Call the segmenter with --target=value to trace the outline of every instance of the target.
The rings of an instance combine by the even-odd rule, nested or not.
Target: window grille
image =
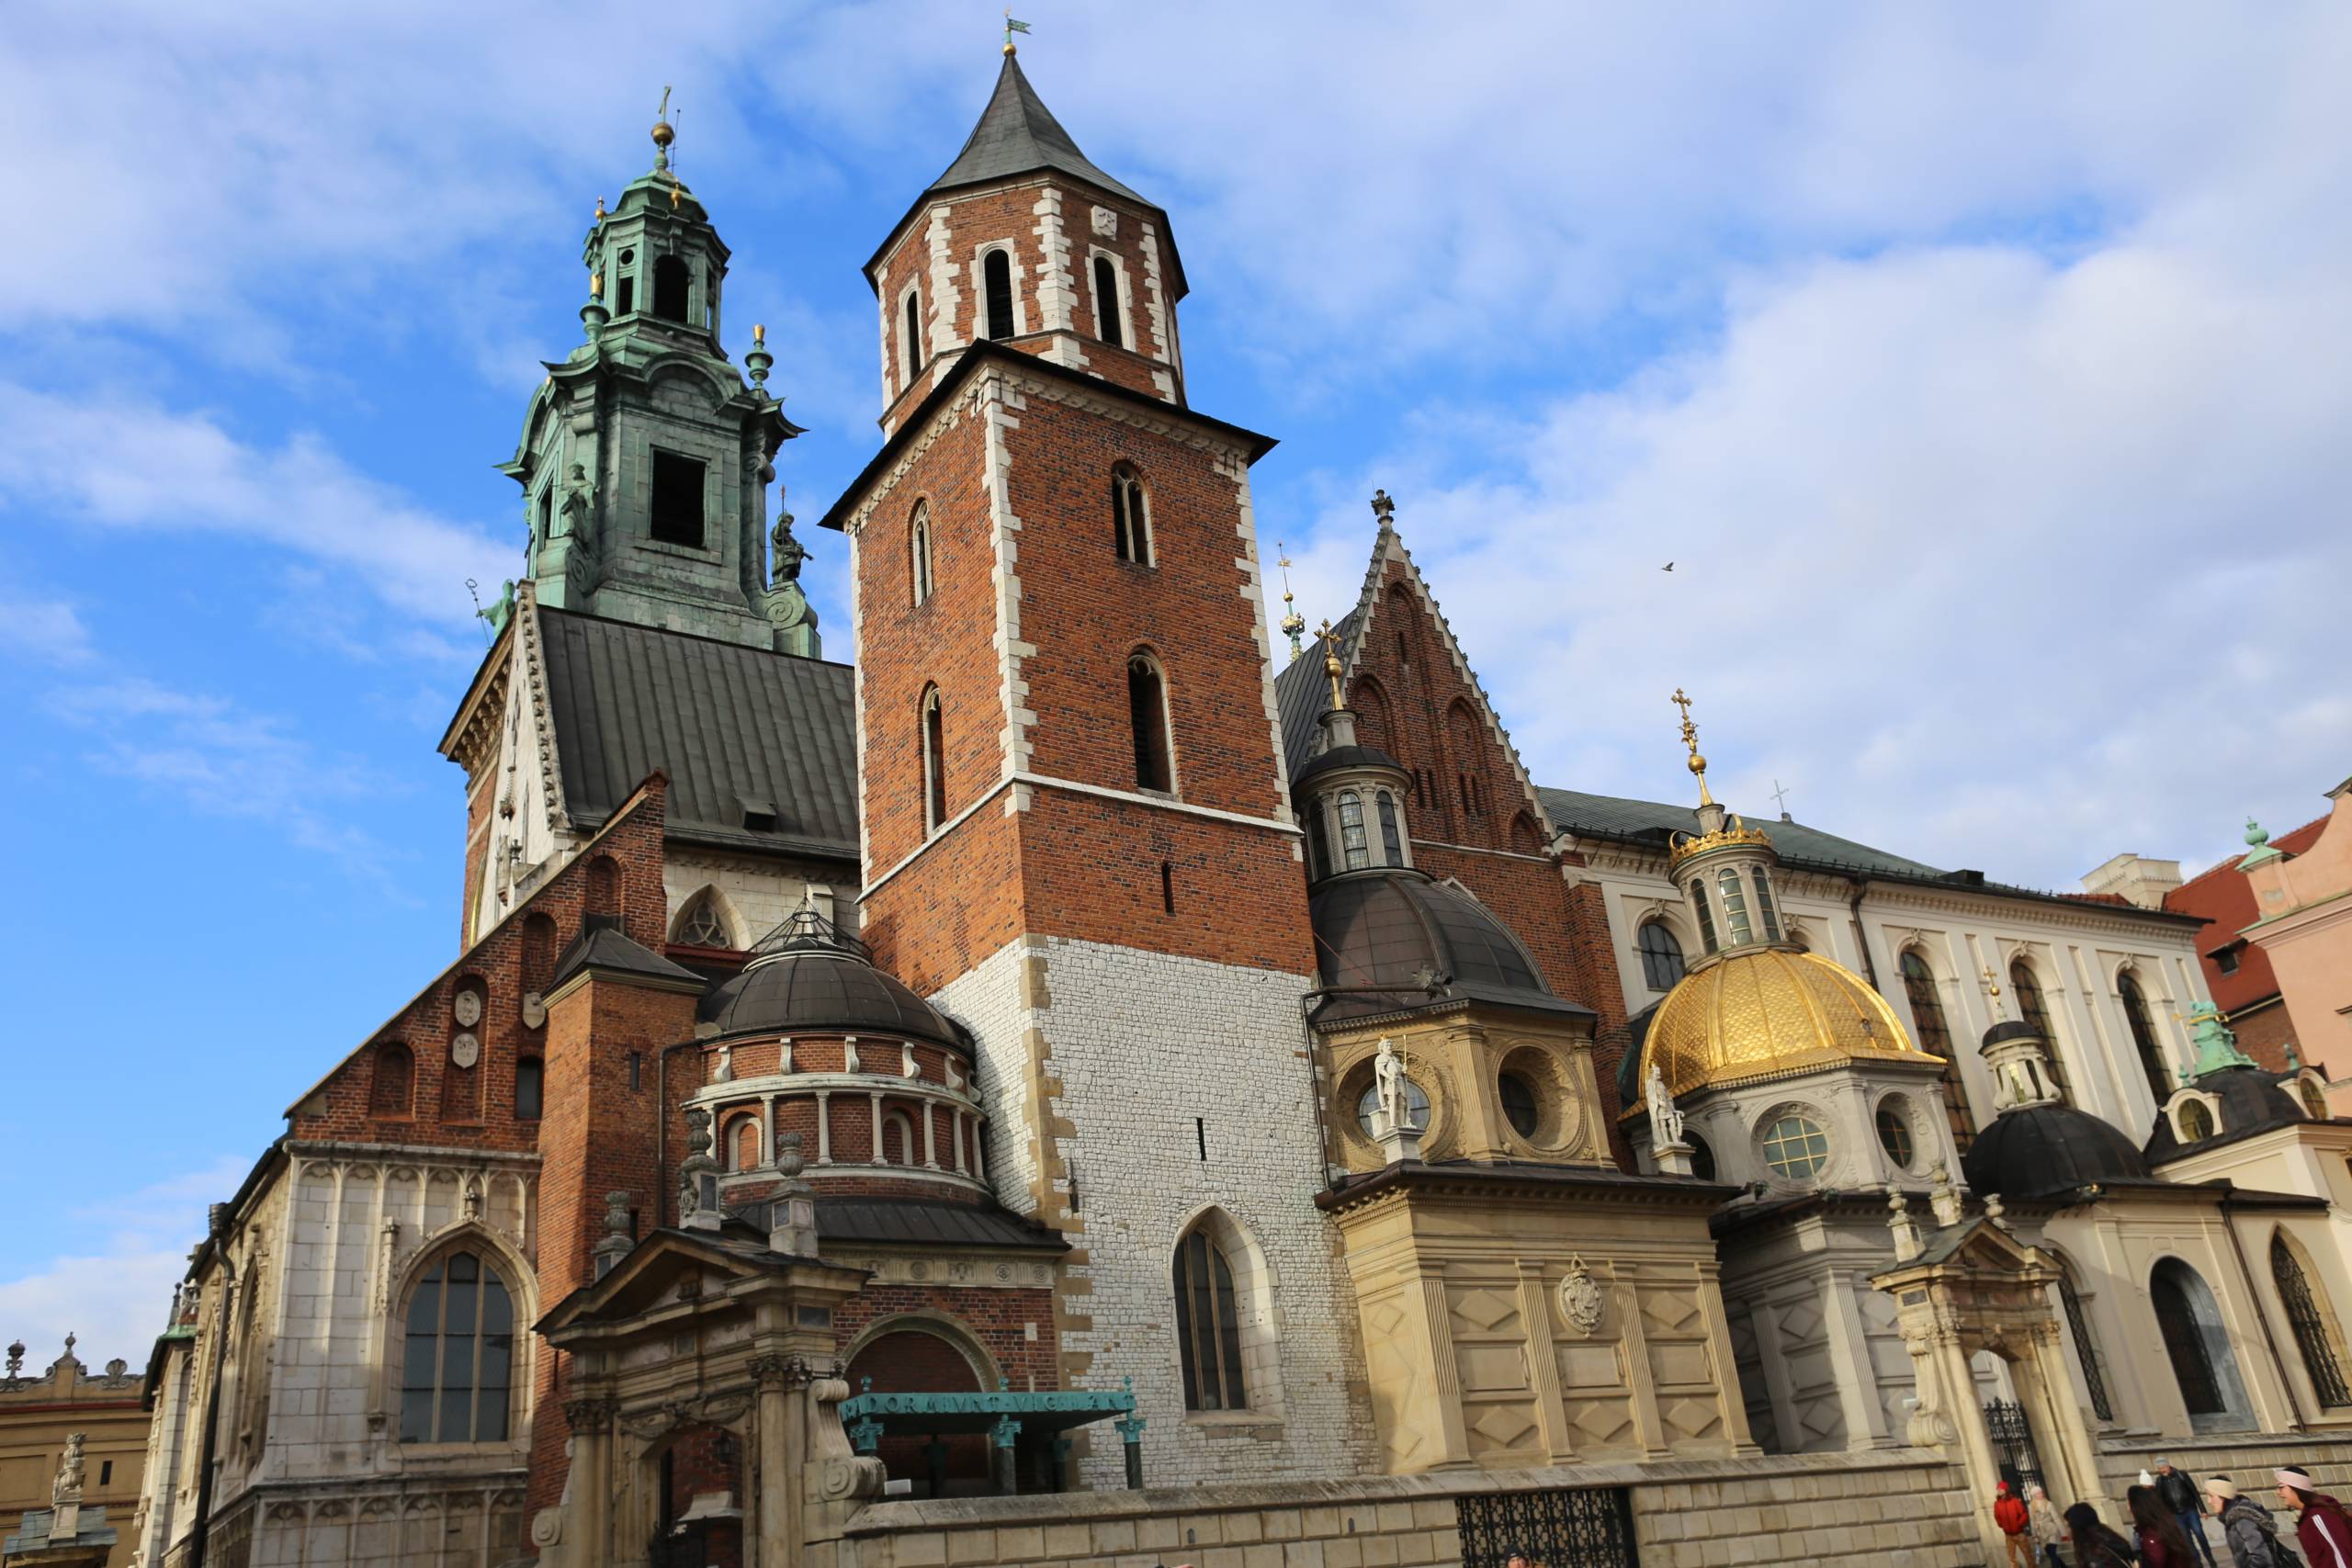
[[[1626,1488],[1580,1488],[1462,1495],[1455,1499],[1463,1568],[1506,1568],[1510,1553],[1517,1551],[1545,1568],[1639,1568],[1630,1494]]]
[[[1401,866],[1405,863],[1401,844],[1401,832],[1394,799],[1389,793],[1383,791],[1377,795],[1377,807],[1385,865]]]
[[[1738,946],[1752,940],[1753,932],[1746,897],[1737,870],[1733,867],[1724,867],[1719,871],[1717,879],[1725,918],[1725,931],[1730,945]]]
[[[2102,1422],[2114,1420],[2112,1407],[2105,1384],[2103,1371],[2089,1328],[2086,1310],[2071,1277],[2062,1277],[2060,1283],[2061,1298],[2082,1369],[2094,1412]]]
[[[2270,1258],[2275,1281],[2303,1361],[2321,1405],[2331,1408],[2352,1405],[2352,1396],[2327,1331],[2325,1320],[2315,1300],[2306,1276],[2283,1235],[2273,1235]]]

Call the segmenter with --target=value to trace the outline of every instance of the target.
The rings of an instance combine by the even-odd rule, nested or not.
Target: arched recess
[[[2327,1410],[2352,1406],[2352,1380],[2347,1380],[2347,1369],[2352,1369],[2352,1355],[2347,1355],[2341,1318],[2327,1295],[2307,1251],[2282,1225],[2274,1229],[2268,1252],[2273,1282],[2284,1309],[2303,1367],[2319,1404]]]
[[[414,1053],[401,1042],[387,1041],[376,1045],[372,1066],[369,1103],[369,1114],[379,1117],[405,1118],[413,1115],[415,1073]]]
[[[2197,1270],[2180,1258],[2166,1257],[2153,1266],[2149,1292],[2165,1349],[2194,1432],[2251,1429],[2256,1420],[2215,1295]]]
[[[721,1145],[726,1152],[727,1168],[731,1173],[755,1170],[764,1166],[763,1126],[761,1116],[756,1111],[738,1115],[728,1122]]]
[[[454,1440],[477,1448],[502,1444],[517,1448],[527,1442],[535,1337],[528,1330],[538,1315],[535,1271],[504,1237],[478,1221],[465,1220],[440,1232],[405,1263],[389,1298],[375,1401],[395,1439],[412,1447],[447,1447],[440,1433],[447,1422],[439,1399],[450,1393],[447,1374],[456,1338],[469,1338],[473,1393],[469,1417],[481,1435]],[[503,1338],[504,1365],[493,1370],[506,1380],[498,1419],[483,1426],[492,1369],[491,1340]],[[418,1403],[412,1394],[429,1386],[438,1391],[427,1437],[412,1437]],[[416,1331],[421,1312],[431,1307],[434,1335],[446,1342],[428,1350]],[[455,1260],[474,1259],[474,1291],[463,1304],[457,1299],[465,1281]],[[494,1279],[506,1299],[503,1315],[492,1312],[491,1292],[480,1288],[484,1279]],[[469,1324],[471,1333],[456,1332]]]
[[[887,1316],[867,1326],[851,1345],[845,1375],[852,1392],[898,1393],[973,1393],[996,1389],[1001,1375],[993,1358],[964,1325],[939,1314]],[[947,1438],[944,1455],[928,1454],[926,1439],[920,1437],[884,1437],[878,1451],[889,1479],[910,1481],[915,1495],[979,1495],[989,1490],[989,1459],[985,1434],[972,1433]]]
[[[706,885],[683,902],[672,926],[671,940],[683,945],[729,950],[742,947],[741,925],[726,897],[715,885]]]
[[[1523,809],[1513,818],[1510,832],[1510,848],[1517,852],[1527,854],[1542,854],[1545,847],[1545,839],[1542,829],[1531,813]]]
[[[618,863],[608,854],[599,854],[591,860],[584,874],[585,879],[583,913],[587,915],[618,916],[623,913]]]
[[[1177,1366],[1189,1418],[1216,1417],[1238,1412],[1261,1419],[1279,1419],[1282,1408],[1281,1367],[1275,1320],[1278,1283],[1273,1267],[1251,1230],[1222,1206],[1209,1205],[1187,1218],[1170,1252]]]
[[[1446,746],[1454,785],[1452,805],[1459,814],[1458,820],[1465,824],[1481,819],[1486,813],[1480,725],[1466,698],[1456,698],[1447,708],[1445,719]]]
[[[1350,705],[1355,714],[1359,743],[1368,748],[1387,752],[1392,756],[1398,756],[1389,700],[1385,689],[1378,680],[1367,674],[1359,674],[1348,697]]]

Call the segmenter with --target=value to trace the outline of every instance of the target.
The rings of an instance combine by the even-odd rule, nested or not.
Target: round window
[[[1426,1131],[1430,1124],[1430,1100],[1424,1090],[1408,1077],[1405,1081],[1405,1095],[1408,1113],[1416,1128]],[[1378,1107],[1378,1088],[1369,1083],[1360,1097],[1357,1109],[1359,1127],[1367,1139],[1374,1137],[1374,1115]]]
[[[1776,1118],[1765,1131],[1762,1147],[1765,1162],[1775,1173],[1792,1179],[1805,1179],[1818,1173],[1826,1164],[1828,1146],[1826,1135],[1821,1127],[1808,1117],[1792,1113]]]
[[[1510,1124],[1522,1138],[1532,1138],[1540,1122],[1539,1104],[1534,1089],[1528,1080],[1517,1073],[1504,1072],[1498,1076],[1498,1086],[1503,1113]]]
[[[2308,1077],[2299,1083],[2299,1092],[2305,1110],[2310,1118],[2316,1121],[2330,1120],[2331,1114],[2324,1095],[2317,1086]]]
[[[632,249],[624,249],[619,255],[619,260],[622,265],[628,265],[634,262],[634,253]]]
[[[1910,1125],[1901,1111],[1892,1103],[1883,1104],[1876,1113],[1875,1123],[1878,1137],[1885,1153],[1898,1169],[1909,1170],[1916,1150]]]
[[[2187,1100],[2180,1107],[2177,1116],[2179,1139],[2184,1143],[2196,1143],[2215,1135],[2214,1121],[2208,1108],[2201,1101]]]

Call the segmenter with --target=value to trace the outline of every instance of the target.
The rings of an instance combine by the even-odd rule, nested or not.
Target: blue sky
[[[1538,778],[1566,786],[1678,799],[1685,790],[1667,693],[1690,688],[1724,796],[1758,812],[1777,778],[1800,818],[1925,860],[2059,886],[2120,850],[2210,863],[2250,812],[2278,829],[2309,818],[2351,766],[2339,617],[2352,563],[2352,13],[2317,4],[2221,15],[2190,6],[1755,6],[1711,10],[1503,4],[1448,14],[1383,4],[1119,6],[1027,0],[1023,64],[1091,156],[1170,211],[1195,291],[1183,308],[1190,394],[1199,408],[1283,438],[1256,476],[1265,541],[1287,540],[1309,615],[1338,615],[1355,591],[1379,485]],[[482,647],[465,586],[517,570],[522,521],[504,460],[540,366],[577,342],[581,241],[594,204],[647,167],[652,106],[674,85],[681,169],[731,244],[730,349],[763,321],[800,438],[778,461],[793,511],[813,520],[876,445],[876,333],[858,264],[961,143],[997,73],[995,10],[966,5],[379,7],[16,3],[0,46],[0,125],[28,223],[0,254],[0,761],[9,790],[0,1119],[0,1333],[139,1359],[207,1199],[227,1196],[296,1095],[455,953],[461,781],[433,748]],[[840,539],[804,529],[830,653],[847,656]]]

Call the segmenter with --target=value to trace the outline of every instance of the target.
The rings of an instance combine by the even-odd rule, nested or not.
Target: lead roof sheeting
[[[834,1198],[820,1190],[816,1207],[818,1235],[827,1240],[891,1244],[1009,1247],[1056,1252],[1066,1250],[1066,1244],[1053,1235],[1029,1226],[995,1208],[919,1200]]]
[[[937,192],[1050,168],[1087,181],[1106,191],[1148,207],[1154,205],[1094,165],[1043,103],[1013,56],[1007,55],[991,98],[962,151],[929,188]]]
[[[1565,833],[1630,837],[1661,830],[1695,833],[1699,830],[1695,808],[1540,786],[1537,793],[1555,827]],[[1942,878],[1946,874],[1936,868],[1791,821],[1754,822],[1769,833],[1781,858],[1785,862],[1911,877]]]
[[[1275,682],[1285,765],[1294,780],[1315,754],[1318,721],[1329,705],[1329,687],[1320,639],[1311,639],[1304,651],[1278,671]],[[1343,664],[1350,659],[1362,615],[1352,610],[1332,627],[1334,646]]]
[[[598,827],[657,768],[669,778],[668,829],[672,834],[775,852],[781,849],[854,861],[858,852],[856,756],[852,672],[850,668],[670,631],[541,607],[548,689],[568,810],[582,827]],[[774,803],[778,822],[773,832],[746,829],[741,819],[744,801]]]

